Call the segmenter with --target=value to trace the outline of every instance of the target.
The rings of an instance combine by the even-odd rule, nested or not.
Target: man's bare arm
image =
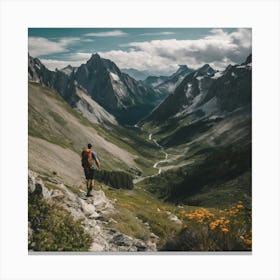
[[[95,159],[96,164],[98,168],[99,170],[100,168],[100,161],[96,158]]]

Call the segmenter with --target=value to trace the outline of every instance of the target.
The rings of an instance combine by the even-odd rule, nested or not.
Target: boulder
[[[96,211],[96,209],[94,205],[89,203],[88,203],[82,199],[80,198],[79,197],[79,202],[82,210],[86,216],[95,218],[99,216],[99,215]]]
[[[173,214],[169,214],[168,219],[173,222],[181,225],[182,223],[182,222],[177,216]]]
[[[34,194],[40,196],[45,199],[50,199],[51,197],[51,193],[45,186],[43,182],[38,176],[35,172],[29,171],[28,174],[28,190],[29,192]]]

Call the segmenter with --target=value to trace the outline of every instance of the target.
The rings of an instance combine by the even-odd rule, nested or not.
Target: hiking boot
[[[89,187],[87,192],[86,197],[92,197],[93,195],[91,193],[93,189],[92,185],[91,187]]]

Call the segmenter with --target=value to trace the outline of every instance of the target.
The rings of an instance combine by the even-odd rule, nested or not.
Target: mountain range
[[[137,81],[126,74],[121,72],[117,66],[112,61],[102,58],[97,54],[93,54],[91,58],[84,64],[79,67],[75,68],[68,66],[61,70],[50,71],[41,63],[39,59],[28,57],[29,64],[28,71],[30,80],[38,82],[55,90],[73,107],[78,108],[86,116],[90,116],[91,119],[95,119],[93,111],[100,111],[100,118],[103,118],[107,121],[113,118],[109,115],[113,115],[121,124],[134,124],[145,116],[165,97],[159,92],[139,81]],[[96,105],[96,102],[105,109],[105,111]]]

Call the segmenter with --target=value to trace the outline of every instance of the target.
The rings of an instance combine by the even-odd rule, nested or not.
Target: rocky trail
[[[30,170],[28,171],[28,189],[29,193],[38,195],[47,201],[51,200],[56,201],[59,205],[64,207],[68,212],[70,212],[75,221],[80,220],[86,233],[92,236],[92,243],[89,250],[91,252],[125,252],[148,251],[157,251],[156,244],[152,239],[145,243],[144,241],[128,236],[108,226],[109,222],[113,221],[110,215],[117,211],[115,205],[115,201],[112,201],[107,198],[102,190],[98,190],[93,191],[93,197],[85,199],[84,194],[85,191],[80,189],[76,192],[71,191],[71,189],[62,183],[52,178],[44,178],[44,181],[40,178],[38,174]],[[28,230],[29,240],[32,240],[33,231],[29,222]],[[56,187],[49,190],[46,186],[45,181],[49,181]]]

